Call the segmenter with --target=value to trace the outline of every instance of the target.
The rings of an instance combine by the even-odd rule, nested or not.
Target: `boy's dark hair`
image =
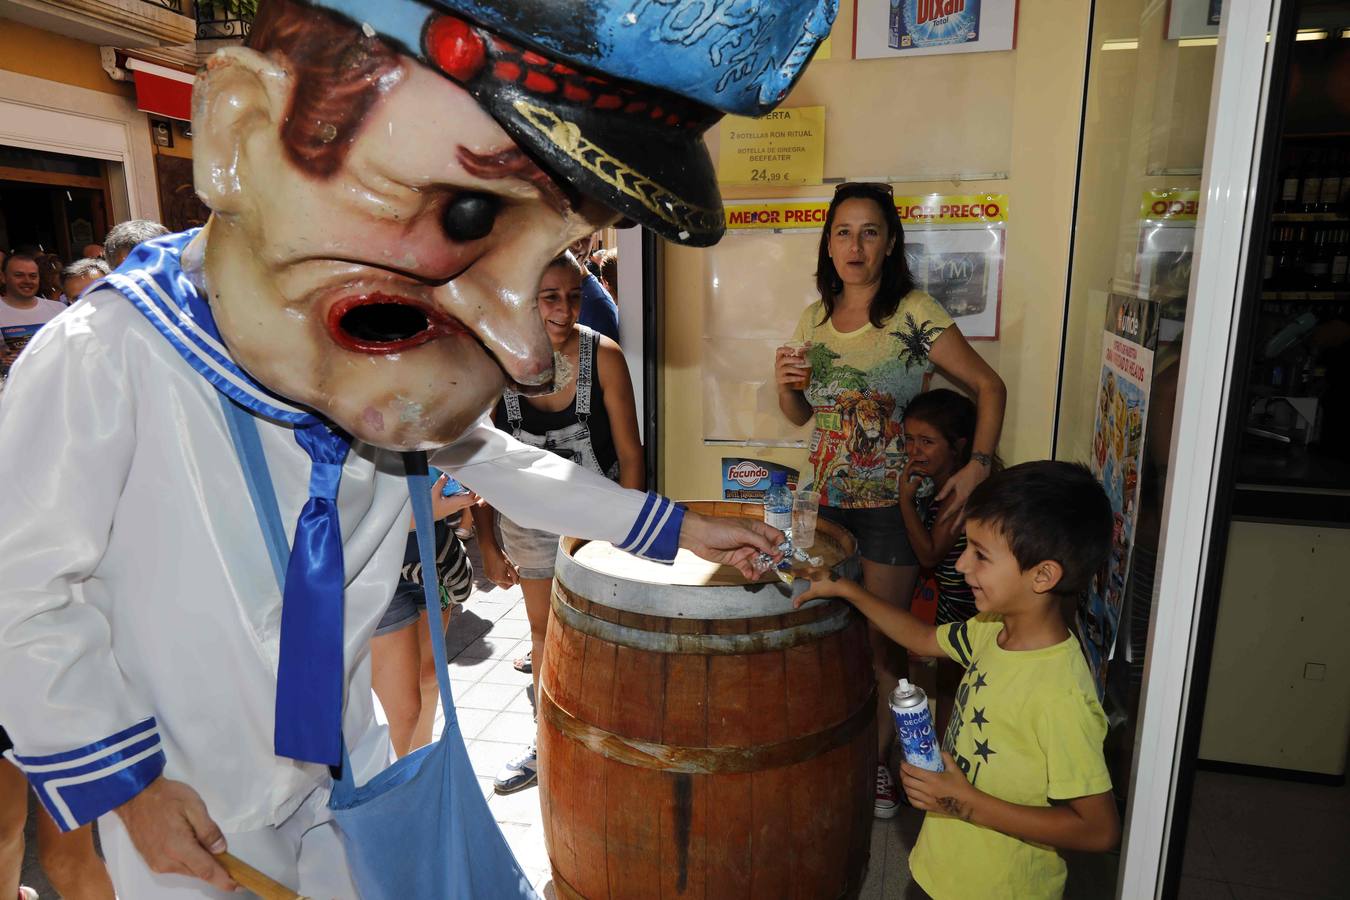
[[[1081,464],[1044,460],[1019,464],[992,475],[972,492],[966,507],[966,517],[994,527],[1004,535],[1020,568],[1025,572],[1043,560],[1052,560],[1060,564],[1064,574],[1053,592],[1059,595],[1077,595],[1087,590],[1094,575],[1106,564],[1111,548],[1115,518],[1108,497],[1091,472]]]

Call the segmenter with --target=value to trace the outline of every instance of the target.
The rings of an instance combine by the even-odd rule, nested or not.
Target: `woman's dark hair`
[[[881,183],[854,182],[841,185],[836,191],[828,208],[819,244],[816,284],[825,312],[822,324],[831,317],[836,299],[843,289],[843,284],[829,255],[829,238],[838,206],[848,199],[868,199],[878,205],[887,230],[887,239],[893,236],[895,240],[894,250],[884,258],[880,285],[869,306],[869,320],[873,327],[880,328],[885,320],[894,314],[900,302],[914,287],[914,280],[909,270],[904,252],[904,232],[892,196]]]
[[[964,395],[950,389],[940,388],[917,394],[905,409],[902,418],[906,422],[912,419],[924,422],[938,431],[957,454],[959,464],[964,465],[970,461],[973,446],[977,416],[976,405]]]

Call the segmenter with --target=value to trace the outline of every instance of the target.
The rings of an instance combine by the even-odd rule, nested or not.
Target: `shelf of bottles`
[[[1263,350],[1253,361],[1248,387],[1257,395],[1320,396],[1325,372],[1317,352],[1306,340],[1322,323],[1350,319],[1350,142],[1341,136],[1285,140],[1277,183],[1278,199],[1269,222],[1263,266],[1258,335]]]
[[[1279,179],[1280,195],[1272,219],[1263,268],[1263,302],[1342,301],[1350,297],[1350,154],[1338,142],[1314,141],[1304,144],[1286,143],[1282,170]]]

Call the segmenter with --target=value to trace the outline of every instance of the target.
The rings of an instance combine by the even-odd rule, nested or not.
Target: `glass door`
[[[1055,441],[1055,457],[1088,462],[1110,493],[1117,515],[1117,544],[1110,564],[1079,613],[1079,630],[1092,658],[1112,727],[1106,750],[1126,826],[1116,895],[1131,898],[1173,893],[1164,880],[1179,790],[1183,715],[1197,647],[1210,639],[1197,631],[1196,616],[1214,522],[1220,438],[1234,376],[1232,358],[1259,160],[1264,104],[1272,67],[1270,32],[1276,0],[1245,2],[1097,0],[1094,10]]]

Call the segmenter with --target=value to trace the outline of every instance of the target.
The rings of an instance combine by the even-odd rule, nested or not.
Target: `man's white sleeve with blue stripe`
[[[151,717],[104,739],[75,749],[44,756],[14,755],[14,759],[24,773],[44,806],[63,831],[74,829],[114,809],[136,795],[163,772],[165,760],[155,719]]]
[[[607,479],[547,451],[523,443],[494,427],[485,416],[457,442],[432,454],[431,464],[452,472],[455,477],[516,523],[524,527],[594,540],[606,540],[624,550],[655,561],[672,562],[676,553],[685,510],[661,495],[623,488]]]

